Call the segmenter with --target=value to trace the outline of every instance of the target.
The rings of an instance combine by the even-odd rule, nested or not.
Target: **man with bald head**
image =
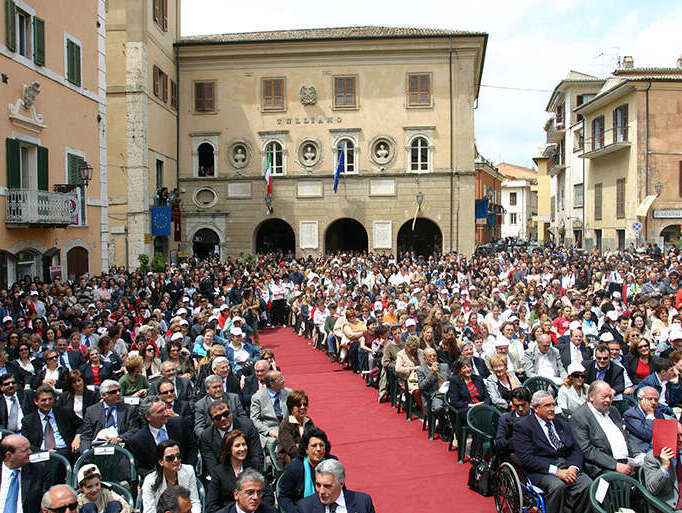
[[[69,485],[63,484],[59,484],[53,486],[43,494],[41,502],[41,509],[42,513],[54,513],[60,511],[64,511],[64,513],[76,513],[78,510],[78,503],[75,491]]]
[[[29,440],[21,435],[9,435],[0,440],[0,456],[2,460],[0,475],[0,511],[16,513],[34,513],[40,510],[40,498],[52,483],[52,474],[48,471],[47,466],[41,463],[29,463],[29,457],[31,453]]]
[[[635,456],[638,450],[627,436],[623,429],[623,421],[618,411],[612,404],[615,392],[607,382],[597,380],[592,383],[588,390],[587,402],[574,411],[570,421],[573,434],[584,455],[584,467],[587,474],[594,478],[605,472],[614,471],[627,475],[633,474],[634,469],[628,462],[628,458]]]
[[[272,369],[269,361],[260,359],[254,365],[254,373],[248,376],[242,376],[242,381],[241,400],[246,411],[250,411],[250,406],[252,397],[257,391],[267,388],[263,381],[263,380],[268,371]]]
[[[289,414],[286,404],[288,395],[292,390],[285,387],[285,380],[280,371],[269,371],[263,379],[265,385],[265,389],[259,390],[252,396],[250,408],[250,417],[259,433],[263,449],[268,445],[277,443],[278,431],[279,426],[283,418],[287,418]]]

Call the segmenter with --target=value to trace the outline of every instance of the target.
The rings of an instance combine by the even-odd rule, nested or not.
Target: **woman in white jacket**
[[[182,486],[189,490],[192,506],[192,513],[201,513],[201,506],[196,481],[196,477],[193,467],[182,463],[180,449],[177,441],[167,439],[156,447],[157,460],[156,469],[145,477],[142,487],[142,513],[156,513],[158,501],[162,493],[166,488],[177,485]]]

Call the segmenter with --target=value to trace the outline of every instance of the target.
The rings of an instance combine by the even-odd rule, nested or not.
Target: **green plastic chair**
[[[435,424],[435,417],[432,411],[432,403],[433,397],[430,395],[422,394],[422,398],[424,407],[423,420],[422,427],[422,431],[428,430],[428,436],[429,440],[434,440]]]
[[[615,472],[608,472],[595,479],[590,488],[590,500],[594,510],[598,513],[615,513],[621,508],[629,508],[641,511],[640,507],[644,501],[648,507],[650,512],[673,513],[673,509],[663,502],[648,492],[645,487],[638,481],[628,476]],[[609,485],[604,498],[601,502],[596,499],[596,492],[602,479]],[[636,502],[637,498],[641,502]]]
[[[408,379],[401,376],[394,370],[391,371],[394,373],[396,384],[396,390],[397,412],[398,414],[402,413],[402,403],[401,398],[404,393],[405,397],[405,407],[406,419],[411,422],[412,418],[412,413],[415,401],[412,395],[408,391]]]
[[[466,442],[468,438],[469,428],[466,419],[466,413],[460,412],[449,402],[449,398],[447,394],[445,394],[445,401],[446,407],[455,417],[455,424],[452,436],[449,441],[448,447],[448,451],[452,451],[454,439],[456,437],[458,445],[458,462],[462,464],[466,450]]]
[[[196,480],[196,484],[199,497],[201,505],[201,513],[206,513],[206,493],[205,488],[201,480],[197,477]]]
[[[53,477],[56,475],[58,476],[60,475],[58,471],[59,467],[64,467],[65,477],[65,483],[70,483],[74,480],[75,476],[71,464],[66,457],[58,453],[54,452],[49,452],[49,459],[47,464],[49,470]]]
[[[134,497],[137,491],[138,476],[133,455],[126,449],[118,445],[109,445],[100,447],[114,447],[114,455],[96,454],[100,448],[91,448],[87,450],[79,457],[74,466],[73,471],[74,478],[73,483],[74,487],[77,487],[75,480],[80,468],[86,464],[95,463],[100,471],[103,481],[119,483],[123,481],[128,481],[130,486],[129,490]],[[121,475],[121,469],[123,465],[126,469],[128,475]],[[123,459],[124,465],[120,464]]]
[[[539,376],[526,379],[522,386],[528,387],[532,394],[539,390],[544,390],[549,392],[556,399],[558,395],[558,387],[552,380]]]
[[[387,386],[389,395],[391,399],[391,404],[392,408],[397,408],[399,404],[399,385],[397,380],[397,376],[393,368],[388,367],[383,370],[387,373]]]
[[[478,405],[468,410],[466,418],[468,429],[472,436],[472,452],[474,446],[480,447],[483,456],[492,453],[494,448],[494,442],[497,430],[498,421],[502,414],[500,410],[493,406],[484,405]]]
[[[8,429],[0,429],[0,440],[7,436],[15,434],[18,434]]]
[[[278,503],[278,498],[280,494],[280,485],[282,477],[281,475],[280,475],[276,482],[275,487],[275,498],[277,502],[277,506],[280,512],[281,513],[286,513],[285,509]]]
[[[623,418],[625,412],[632,407],[638,405],[637,401],[629,395],[623,395],[623,400],[613,401],[612,406],[616,408]]]
[[[276,444],[268,444],[267,447],[269,457],[272,463],[273,469],[274,469],[275,479],[279,478],[279,476],[283,473],[283,469],[280,465],[277,458],[276,451]],[[267,461],[265,464],[267,468]]]
[[[132,495],[128,489],[118,483],[112,482],[102,481],[103,487],[107,487],[125,499],[129,506],[132,508],[136,505]]]

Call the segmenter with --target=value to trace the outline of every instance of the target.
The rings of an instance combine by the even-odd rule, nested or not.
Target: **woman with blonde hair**
[[[510,411],[511,407],[511,394],[514,389],[522,385],[514,373],[508,372],[507,362],[507,358],[502,355],[496,354],[489,359],[490,366],[492,370],[492,374],[484,380],[488,394],[493,405],[504,411]]]

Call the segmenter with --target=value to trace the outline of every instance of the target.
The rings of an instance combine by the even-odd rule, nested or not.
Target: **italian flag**
[[[264,176],[266,184],[266,194],[272,194],[272,169],[271,154],[269,151],[267,154],[267,160],[265,174]]]

